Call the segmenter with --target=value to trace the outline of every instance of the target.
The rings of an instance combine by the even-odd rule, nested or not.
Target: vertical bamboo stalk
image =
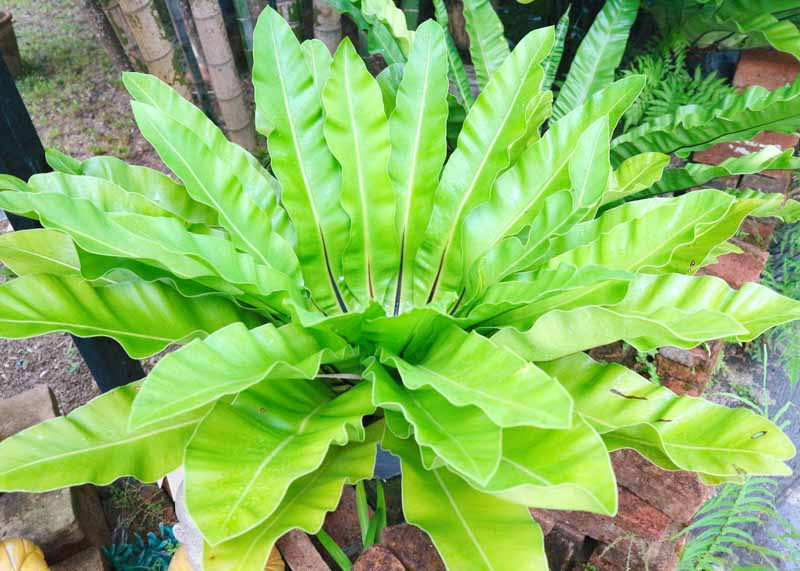
[[[180,0],[165,0],[166,7],[178,42],[183,52],[188,69],[192,77],[198,101],[205,114],[210,118],[214,117],[213,111],[204,76],[200,68],[200,64],[198,60],[198,54],[202,54],[199,45],[199,41],[194,30],[196,44],[192,44],[189,28],[195,24],[187,5],[185,13]]]
[[[129,25],[121,8],[118,0],[101,0],[100,6],[120,45],[128,61],[133,69],[140,70],[145,69],[145,64],[138,46],[132,35]]]
[[[189,4],[189,0],[176,0],[179,6],[182,17],[186,25],[186,30],[194,53],[204,81],[203,86],[207,85],[209,81],[208,67],[205,58],[201,45],[197,29],[193,18]]]
[[[405,15],[408,28],[412,30],[416,29],[418,25],[420,2],[420,0],[401,0],[401,8]]]
[[[253,61],[253,37],[254,25],[249,6],[247,0],[233,0],[234,8],[240,25],[245,54],[249,68],[252,69]]]
[[[247,0],[248,5],[253,19],[256,21],[263,9],[267,7],[268,3],[266,0]]]
[[[255,150],[256,142],[251,111],[244,101],[243,90],[235,65],[233,53],[229,44],[224,22],[217,0],[190,0],[190,5],[208,68],[211,85],[219,105],[221,115],[226,127],[226,131],[231,140],[249,150]]]
[[[469,37],[466,31],[466,26],[463,11],[463,4],[462,0],[454,0],[447,3],[448,18],[449,24],[449,31],[457,46],[461,50],[467,50],[469,47]]]
[[[159,17],[152,0],[119,0],[119,4],[127,22],[132,35],[137,43],[148,71],[172,86],[187,99],[191,99],[191,91],[187,84],[188,80],[179,64],[179,52],[176,52]]]
[[[342,31],[341,14],[335,10],[327,0],[313,0],[313,15],[314,13],[313,25],[314,37],[322,41],[328,47],[329,51],[333,54],[342,38]]]
[[[301,0],[276,0],[276,11],[286,20],[297,37],[301,40],[303,39],[302,18],[302,4]]]

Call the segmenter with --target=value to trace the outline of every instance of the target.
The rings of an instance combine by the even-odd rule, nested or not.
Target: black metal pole
[[[11,75],[2,57],[0,57],[0,173],[7,173],[27,181],[33,174],[51,171],[45,160],[44,149]],[[144,377],[144,372],[139,362],[129,357],[117,342],[109,338],[98,337],[92,338],[81,338],[73,336],[73,340],[99,387],[103,392]],[[41,227],[38,221],[7,213],[8,218],[14,230],[21,230]]]

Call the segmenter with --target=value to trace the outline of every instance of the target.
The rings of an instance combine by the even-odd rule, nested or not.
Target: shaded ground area
[[[17,85],[45,147],[57,148],[78,158],[111,153],[131,163],[160,166],[157,157],[136,129],[130,109],[128,96],[121,83],[122,66],[112,56],[113,52],[101,24],[102,15],[86,0],[5,0],[3,7],[11,10],[23,62],[23,75],[17,79]],[[66,334],[51,334],[28,340],[0,340],[0,398],[16,394],[36,383],[47,383],[54,391],[65,414],[95,396],[98,392],[85,365]],[[3,222],[0,231],[9,231],[7,223]]]
[[[17,84],[44,144],[58,148],[79,158],[102,154],[112,154],[131,162],[155,166],[159,163],[145,140],[138,134],[129,105],[129,98],[122,85],[121,79],[122,67],[111,57],[110,40],[104,34],[101,15],[89,0],[7,0],[2,4],[11,10],[23,62],[23,75],[17,79]]]
[[[748,344],[740,345],[729,344],[712,379],[705,396],[716,402],[730,406],[746,406],[743,401],[751,401],[768,416],[774,418],[788,402],[788,406],[780,418],[780,425],[795,444],[800,443],[800,386],[798,381],[797,361],[800,356],[800,324],[795,322],[777,328],[774,332]],[[753,525],[749,527],[757,543],[785,554],[782,561],[777,562],[781,570],[792,571],[797,569],[797,561],[800,556],[800,456],[796,456],[788,462],[793,472],[791,476],[777,479],[778,491],[775,497],[775,504],[780,514],[789,521],[788,527],[775,520],[770,520],[764,525]],[[779,231],[770,250],[771,258],[761,279],[785,295],[796,298],[800,297],[800,224],[785,227]],[[752,553],[738,552],[739,561],[742,565],[758,559]],[[782,545],[775,537],[781,537],[789,541],[788,545]]]

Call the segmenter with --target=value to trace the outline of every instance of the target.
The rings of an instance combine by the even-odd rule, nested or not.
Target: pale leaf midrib
[[[464,192],[443,239],[439,242],[443,243],[442,257],[446,256],[450,245],[453,240],[453,236],[460,225],[459,221],[464,208],[471,197],[475,187],[496,147],[497,143],[509,120],[516,105],[531,69],[534,65],[535,58],[531,58],[523,74],[519,75],[519,80],[515,90],[497,128],[494,133],[490,142],[486,147],[486,151],[475,170],[470,182]],[[440,262],[439,275],[445,271],[444,264]],[[433,285],[434,291],[441,284],[438,278]],[[456,150],[450,158],[455,154]]]
[[[71,457],[94,452],[99,450],[116,447],[152,437],[165,432],[174,431],[184,427],[194,425],[198,423],[200,419],[195,419],[183,423],[172,425],[128,438],[79,450],[74,450],[67,452],[38,459],[2,472],[0,472],[0,476],[4,476],[42,464]]]
[[[277,70],[277,75],[282,97],[281,97],[290,132],[295,158],[295,162],[302,178],[304,192],[315,223],[319,238],[319,245],[324,261],[329,280],[330,289],[335,301],[344,309],[343,301],[340,300],[340,294],[336,285],[334,276],[331,269],[321,219],[315,203],[307,173],[304,156],[300,151],[294,118],[289,107],[289,100],[284,78],[284,72],[279,55],[280,49],[277,43],[277,34],[272,32],[271,36],[273,52]]]
[[[232,517],[235,515],[244,499],[248,496],[255,483],[272,460],[287,446],[295,439],[304,433],[311,418],[327,405],[331,401],[324,401],[307,414],[298,425],[296,430],[287,436],[273,448],[273,449],[261,462],[246,486],[229,510],[220,527],[226,528]]]
[[[404,262],[408,253],[407,234],[409,225],[412,194],[417,187],[416,182],[420,145],[425,115],[425,110],[429,108],[427,102],[432,54],[432,47],[428,50],[424,73],[423,89],[419,99],[418,116],[411,156],[410,167],[407,172],[407,177],[405,187],[404,217],[401,228],[402,244],[402,249],[400,257],[400,268],[412,267]],[[398,299],[402,300],[403,281],[407,280],[414,274],[406,269],[406,276],[399,276],[397,286],[399,294]],[[413,288],[413,284],[409,284],[409,288]]]
[[[534,412],[536,410],[511,400],[504,399],[499,396],[484,391],[472,385],[467,385],[461,384],[443,374],[424,365],[413,365],[441,380],[447,385],[460,390],[477,394],[486,399],[507,407],[516,409],[528,413]],[[465,403],[474,405],[477,403],[469,402]],[[536,383],[536,386],[541,386],[541,383]]]
[[[374,297],[371,259],[372,249],[370,233],[370,224],[367,209],[368,199],[366,185],[364,178],[364,168],[361,150],[361,143],[359,135],[359,131],[352,99],[352,88],[348,58],[344,56],[344,88],[347,111],[350,121],[353,144],[358,192],[358,198],[359,208],[362,220],[361,229],[362,239],[364,247],[363,252],[366,291],[370,297]]]
[[[100,333],[105,333],[109,336],[130,337],[163,342],[171,343],[176,340],[171,337],[161,337],[154,335],[135,333],[130,331],[101,327],[94,325],[88,325],[50,320],[20,319],[12,319],[0,317],[0,323],[18,324],[21,323],[26,324],[50,326],[67,328],[68,327],[93,331]],[[194,330],[202,330],[199,327]]]
[[[415,405],[440,431],[446,437],[457,447],[472,466],[476,475],[480,474],[480,470],[474,458],[468,452],[461,442],[452,434],[448,431],[438,422],[434,416],[430,414],[422,404],[413,396],[412,391],[407,391],[408,397]]]
[[[253,255],[259,258],[266,267],[273,268],[272,264],[267,260],[262,251],[253,244],[253,243],[233,220],[227,210],[222,207],[212,192],[195,172],[191,165],[187,162],[182,153],[178,151],[161,129],[155,122],[151,122],[154,128],[158,131],[161,136],[163,143],[169,147],[178,159],[188,171],[197,184],[203,191],[204,195],[212,202],[214,208],[228,223],[231,230],[237,234]],[[242,195],[245,193],[242,189]]]
[[[458,504],[455,500],[446,484],[444,483],[436,470],[430,470],[439,485],[444,492],[459,521],[490,571],[495,571],[495,569],[474,533],[472,529],[467,522],[460,509]]]

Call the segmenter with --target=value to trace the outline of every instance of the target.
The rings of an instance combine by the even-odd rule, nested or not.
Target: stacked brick
[[[633,450],[622,450],[612,453],[612,461],[619,485],[619,513],[614,518],[579,512],[532,510],[534,517],[543,527],[551,569],[561,571],[592,569],[598,571],[620,571],[628,569],[649,569],[653,571],[675,570],[685,538],[670,540],[673,536],[687,525],[696,511],[713,491],[691,473],[663,471],[652,465]],[[698,395],[704,392],[723,345],[720,341],[689,350],[666,347],[660,349],[654,359],[661,382],[678,394]],[[733,239],[743,252],[721,256],[717,264],[701,270],[702,274],[720,277],[736,288],[747,282],[758,281],[768,257],[766,247],[778,221],[748,219],[743,226],[744,237]],[[794,80],[800,73],[800,63],[791,56],[768,50],[743,51],[733,83],[740,88],[756,85],[774,89]],[[777,145],[784,149],[796,147],[800,141],[797,136],[763,132],[752,140],[719,144],[693,156],[694,161],[707,164],[717,164],[728,158],[758,151],[766,145]],[[713,183],[720,188],[750,188],[766,192],[789,193],[791,184],[791,173],[787,171],[768,171],[760,174],[726,177]],[[627,349],[619,344],[596,350],[596,356],[635,366]]]
[[[105,571],[106,567],[99,548],[110,543],[110,536],[102,507],[95,488],[89,485],[77,487],[38,494],[16,493],[0,494],[0,539],[11,537],[23,537],[31,540],[40,546],[52,571]],[[58,409],[54,396],[46,385],[37,386],[12,398],[0,401],[0,441],[37,423],[58,416]]]

